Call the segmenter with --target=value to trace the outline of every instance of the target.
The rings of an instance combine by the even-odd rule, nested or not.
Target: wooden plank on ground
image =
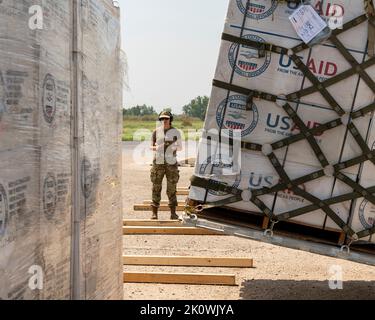
[[[145,204],[135,204],[133,208],[136,211],[151,211],[152,209],[151,205]],[[170,209],[169,207],[165,205],[161,205],[159,208],[159,211],[170,211]],[[176,207],[176,211],[184,211],[185,207],[185,205],[180,205]]]
[[[232,267],[249,268],[253,267],[253,259],[245,258],[221,257],[205,257],[171,256],[145,256],[127,255],[123,255],[123,265],[143,265],[166,266],[182,266],[213,267]]]
[[[141,226],[143,227],[135,226],[124,226],[123,229],[123,235],[147,234],[153,234],[176,235],[225,235],[222,233],[220,233],[206,229],[193,227],[155,227]]]
[[[143,220],[135,219],[124,219],[123,221],[123,225],[126,226],[159,226],[168,227],[166,226],[173,227],[182,227],[183,225],[182,221],[176,220],[155,220],[147,219]]]
[[[160,203],[160,205],[164,206],[168,206],[169,201],[167,200],[161,200]],[[150,205],[152,204],[152,200],[143,200],[143,205]],[[178,202],[178,205],[181,206],[185,206],[185,202],[184,201],[180,202],[182,201]]]
[[[189,191],[187,190],[179,190],[181,191],[177,190],[176,195],[182,196],[186,196],[189,195]]]
[[[123,272],[123,281],[127,283],[154,283],[177,284],[184,284],[207,285],[225,285],[234,286],[236,285],[235,278],[235,274],[202,274],[180,273],[156,273],[146,272],[142,273],[134,272]]]

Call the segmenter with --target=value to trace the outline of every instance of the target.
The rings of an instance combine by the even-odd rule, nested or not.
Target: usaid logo
[[[244,77],[256,77],[264,73],[270,64],[271,60],[271,53],[266,51],[265,57],[261,58],[258,57],[258,50],[248,46],[233,43],[229,50],[229,62],[232,68],[234,68],[235,72]],[[265,40],[258,36],[249,34],[243,36],[243,38],[258,42],[265,42]]]
[[[279,114],[276,114],[268,113],[266,121],[266,126],[271,129],[275,129],[279,132],[289,132],[294,134],[298,134],[300,132],[300,128],[295,124],[289,116],[283,116]],[[308,129],[312,129],[317,127],[321,125],[322,124],[314,121],[307,120],[309,121],[305,121],[305,124]],[[313,136],[317,137],[323,135],[323,133],[318,133]]]
[[[321,76],[324,79],[337,75],[338,71],[338,66],[337,64],[326,59],[317,57],[318,58],[309,58],[306,63],[306,65],[313,74],[317,76]],[[293,63],[292,58],[282,53],[279,60],[279,72],[288,73],[296,75],[303,76],[303,74],[295,64]],[[298,56],[301,60],[305,60],[303,56]]]
[[[375,226],[375,208],[373,204],[368,201],[369,200],[364,199],[361,204],[359,210],[359,218],[362,225],[365,229],[369,229]]]
[[[249,135],[256,127],[258,123],[259,119],[259,113],[256,105],[253,102],[252,110],[246,110],[247,98],[242,95],[232,95],[227,99],[223,100],[220,104],[217,110],[216,119],[218,126],[221,128],[232,130],[241,130],[241,137]],[[223,115],[225,110],[225,116]]]
[[[4,188],[3,185],[0,184],[0,236],[4,235],[6,227],[8,216],[8,205],[6,193]]]
[[[43,113],[45,121],[50,124],[53,122],[56,112],[56,90],[55,81],[52,75],[48,74],[47,74],[44,80],[43,89],[43,102],[42,100]]]
[[[56,180],[53,174],[49,173],[45,179],[44,181],[43,192],[43,202],[44,212],[47,218],[51,220],[54,215],[57,201],[57,191]]]
[[[94,172],[93,167],[90,161],[86,158],[84,158],[81,164],[81,183],[83,194],[86,199],[89,198],[93,189],[94,181]]]
[[[219,154],[212,156],[208,157],[206,161],[200,166],[199,170],[199,174],[202,175],[210,174],[216,176],[223,177],[223,169],[233,169],[233,161],[226,156]],[[235,181],[230,185],[237,188],[240,184],[241,180],[241,174],[237,174],[234,179]],[[224,196],[228,193],[213,190],[207,190],[210,194],[218,196]],[[209,171],[212,167],[212,173]]]
[[[247,13],[246,12],[247,4],[247,0],[236,0],[239,10],[244,14],[246,13],[248,18],[259,20],[264,19],[271,15],[275,10],[278,4],[277,0],[254,0],[250,1],[249,7]]]

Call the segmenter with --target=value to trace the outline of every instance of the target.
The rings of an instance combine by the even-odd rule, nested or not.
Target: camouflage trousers
[[[167,191],[166,191],[169,201],[169,207],[176,207],[178,203],[176,194],[177,184],[179,180],[179,171],[177,165],[161,164],[153,164],[150,174],[151,181],[153,185],[152,188],[152,206],[156,207],[160,206],[163,177],[166,176],[167,182]]]

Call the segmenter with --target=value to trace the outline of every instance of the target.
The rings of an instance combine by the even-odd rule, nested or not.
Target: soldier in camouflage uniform
[[[150,177],[153,184],[152,191],[152,219],[158,219],[158,209],[160,205],[163,178],[166,176],[167,180],[167,194],[169,201],[169,205],[171,213],[171,219],[177,219],[179,218],[176,212],[177,203],[176,189],[179,178],[179,173],[176,156],[177,151],[182,151],[181,136],[179,131],[172,126],[173,117],[171,113],[167,111],[164,111],[159,114],[159,120],[162,124],[152,133],[152,142],[151,149],[156,152],[154,154],[153,164],[151,170]]]

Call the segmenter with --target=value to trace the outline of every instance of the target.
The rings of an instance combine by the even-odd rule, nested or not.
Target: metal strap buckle
[[[273,233],[274,235],[273,231],[274,227],[279,221],[278,221],[271,219],[271,224],[270,228],[264,231],[264,236],[269,237],[273,237]]]
[[[194,209],[196,213],[200,213],[204,210],[204,206],[200,204],[201,205],[197,205]]]
[[[260,43],[260,45],[258,49],[258,58],[264,58],[266,55],[266,44],[262,43]]]
[[[246,110],[252,110],[253,106],[253,103],[254,91],[251,91],[247,98],[246,103]]]
[[[353,234],[355,235],[351,236],[350,242],[346,245],[343,245],[340,249],[341,252],[345,252],[346,250],[346,254],[350,255],[350,247],[354,241],[355,242],[359,240],[357,239],[359,239],[357,234]]]

